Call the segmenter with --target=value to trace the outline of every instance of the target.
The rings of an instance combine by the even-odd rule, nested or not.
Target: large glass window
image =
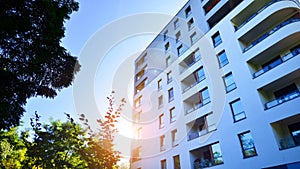
[[[164,126],[164,114],[161,114],[159,117],[159,128],[163,128]]]
[[[171,123],[175,121],[176,121],[175,107],[174,107],[169,110],[170,112],[170,121]]]
[[[182,55],[184,51],[183,49],[183,45],[182,44],[178,46],[177,51],[178,56]]]
[[[220,35],[218,31],[217,33],[212,36],[213,43],[214,47],[216,47],[223,42],[222,41],[222,40]]]
[[[161,135],[163,136],[160,136],[160,151],[164,151],[165,149],[165,135]]]
[[[168,83],[172,82],[172,78],[171,73],[173,72],[169,71],[167,74],[167,83],[170,84]]]
[[[161,90],[162,88],[162,79],[158,80],[157,85],[158,83],[158,90]]]
[[[255,156],[257,155],[256,149],[254,143],[254,141],[250,132],[251,131],[247,131],[247,132],[242,133],[238,135],[242,149],[244,157],[245,158]]]
[[[205,76],[203,67],[201,67],[195,71],[194,74],[196,81],[197,82],[199,82],[203,80],[204,78],[205,80]]]
[[[181,38],[181,32],[179,30],[176,34],[176,43],[178,43],[180,38]]]
[[[201,101],[203,104],[203,105],[209,102],[210,100],[208,89],[207,87],[201,91],[200,92],[201,98],[200,96]]]
[[[294,142],[296,146],[300,146],[300,122],[293,124],[288,126],[289,129],[293,138]]]
[[[174,22],[174,29],[177,29],[179,26],[179,19],[176,19]]]
[[[163,95],[162,95],[158,97],[158,106],[159,108],[163,106]]]
[[[191,30],[194,26],[194,21],[192,17],[188,22],[187,24],[188,26],[188,30]]]
[[[229,92],[235,89],[236,87],[235,81],[234,81],[232,73],[231,72],[227,74],[223,77],[226,89],[226,92]]]
[[[233,115],[234,121],[235,122],[239,121],[246,118],[246,114],[245,113],[240,99],[238,99],[230,103],[231,110]]]
[[[180,169],[181,168],[180,163],[180,159],[179,155],[175,155],[177,156],[173,156],[174,165],[174,169]]]
[[[174,100],[174,93],[173,88],[172,88],[168,90],[168,100],[169,102]]]
[[[197,40],[196,32],[195,32],[190,36],[191,44],[194,44]]]
[[[185,10],[185,12],[186,18],[190,16],[192,12],[191,11],[191,7],[189,5]]]
[[[220,68],[223,67],[229,63],[227,57],[226,53],[224,52],[226,51],[223,51],[218,54],[218,59]]]
[[[167,169],[166,159],[162,160],[161,161],[161,169]]]

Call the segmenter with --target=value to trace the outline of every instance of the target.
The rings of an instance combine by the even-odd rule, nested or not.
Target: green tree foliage
[[[109,104],[109,108],[105,115],[104,119],[98,119],[99,128],[97,130],[93,130],[84,114],[80,114],[80,119],[85,127],[82,127],[71,118],[69,114],[66,114],[67,118],[67,122],[53,121],[49,124],[42,124],[40,121],[40,116],[36,113],[35,117],[31,119],[31,125],[32,129],[29,131],[23,132],[20,139],[26,148],[25,158],[23,158],[22,165],[23,168],[36,168],[40,169],[57,168],[61,169],[74,168],[80,169],[84,168],[97,169],[114,169],[120,157],[119,152],[114,150],[113,145],[114,135],[117,131],[116,124],[121,113],[123,107],[125,103],[125,99],[121,99],[121,104],[117,107],[115,107],[115,103],[113,95],[108,96]]]
[[[23,106],[26,104],[27,99],[31,97],[40,96],[52,98],[56,96],[58,90],[70,86],[74,77],[74,73],[78,71],[80,67],[75,57],[71,56],[64,47],[61,46],[61,40],[64,36],[65,31],[64,24],[65,20],[69,19],[72,12],[78,10],[78,3],[73,0],[0,0],[0,77],[1,81],[0,86],[0,112],[1,116],[0,123],[0,129],[8,129],[9,127],[19,125],[20,118],[24,112]]]
[[[23,143],[19,137],[17,132],[17,128],[11,128],[11,129],[4,131],[0,131],[0,168],[11,169],[17,169],[21,168],[22,164],[26,157],[25,158],[26,153],[26,149]]]
[[[89,148],[84,152],[83,156],[88,163],[89,168],[113,169],[116,165],[119,160],[120,156],[120,152],[114,150],[113,147],[114,134],[118,132],[115,124],[117,123],[120,116],[122,110],[126,102],[124,98],[121,100],[121,104],[117,107],[115,107],[115,99],[112,94],[107,98],[109,101],[109,105],[108,110],[104,116],[104,120],[98,119],[97,122],[100,127],[95,133],[92,129],[88,123],[88,121],[82,113],[80,119],[88,130],[88,134],[89,136],[87,144]]]

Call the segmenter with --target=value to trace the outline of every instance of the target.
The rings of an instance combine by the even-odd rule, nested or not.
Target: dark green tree
[[[9,127],[19,125],[20,118],[24,112],[24,106],[28,98],[33,97],[40,96],[52,98],[56,96],[58,90],[70,86],[76,72],[79,71],[79,65],[76,58],[69,53],[65,48],[61,46],[61,40],[64,36],[65,31],[64,22],[69,19],[72,12],[78,10],[79,4],[73,0],[0,0],[0,77],[1,81],[0,86],[0,112],[1,116],[0,121],[0,129],[8,129]]]

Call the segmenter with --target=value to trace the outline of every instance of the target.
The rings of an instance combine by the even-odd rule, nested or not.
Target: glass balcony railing
[[[189,64],[187,64],[187,67],[183,68],[180,72],[181,75],[183,73],[191,67],[200,60],[200,56],[196,56],[194,60]]]
[[[241,26],[235,27],[235,31],[239,30],[241,28],[250,21],[256,16],[263,11],[268,7],[273,4],[277,2],[278,2],[283,0],[274,0],[268,3],[264,6],[258,10],[258,11],[253,14],[240,25]]]
[[[300,18],[291,18],[293,19],[289,19],[281,23],[275,27],[270,31],[264,34],[259,38],[251,43],[249,46],[243,49],[243,52],[246,52],[247,51],[262,41],[271,35],[275,32],[279,30],[281,28],[291,23],[297,22],[300,21]]]
[[[259,70],[253,74],[253,78],[255,78],[265,73],[281,64],[294,57],[300,54],[300,47],[298,48],[293,50],[289,53],[285,55],[279,59],[275,61],[271,64],[267,66],[262,69]]]
[[[193,87],[198,84],[205,79],[206,79],[205,75],[204,75],[200,77],[199,76],[198,80],[189,86],[185,88],[184,87],[183,93],[187,92],[187,91]]]
[[[271,101],[265,104],[265,109],[269,109],[276,106],[291,100],[296,98],[300,96],[300,92],[299,91],[295,91],[293,92],[288,94],[282,97]]]
[[[203,101],[197,104],[192,108],[187,110],[186,113],[187,114],[188,114],[200,108],[209,103],[210,103],[210,97],[206,97],[208,98],[203,99]]]

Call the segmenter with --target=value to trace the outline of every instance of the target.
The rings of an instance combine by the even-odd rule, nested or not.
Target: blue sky
[[[88,1],[84,0],[79,0],[80,7],[78,12],[72,14],[70,20],[66,22],[66,37],[63,39],[62,44],[66,49],[74,55],[79,57],[86,43],[100,30],[113,22],[125,17],[136,14],[149,13],[157,13],[171,15],[175,15],[179,10],[188,0],[163,0],[165,1],[157,0],[145,0],[141,1],[135,0],[114,0],[108,1],[92,0]],[[34,116],[33,115],[36,110],[42,117],[42,121],[48,122],[49,118],[58,119],[65,119],[63,112],[69,113],[76,118],[78,113],[76,113],[74,106],[73,88],[70,87],[62,90],[58,94],[58,96],[53,99],[39,98],[41,97],[29,99],[25,109],[27,111],[22,119],[26,128],[29,124],[29,118]],[[118,60],[125,60],[128,55],[143,49],[151,42],[155,35],[146,35],[136,38],[132,38],[126,42],[126,41],[120,46],[115,48],[109,55],[119,55]],[[95,93],[97,101],[102,103],[100,107],[104,107],[104,110],[98,110],[101,112],[105,111],[107,106],[106,97],[110,92],[112,90],[110,74],[105,72],[114,72],[116,68],[115,66],[102,66],[101,72],[97,75],[102,81],[94,82],[96,83],[100,82],[100,84],[96,84],[100,90],[95,90]],[[130,46],[130,51],[124,55],[124,46]],[[103,84],[103,79],[105,79],[105,84]],[[162,23],[163,26],[168,23]],[[142,22],[135,24],[143,24]],[[101,48],[101,44],[99,44],[99,48]],[[85,67],[88,65],[83,65],[81,66]]]

